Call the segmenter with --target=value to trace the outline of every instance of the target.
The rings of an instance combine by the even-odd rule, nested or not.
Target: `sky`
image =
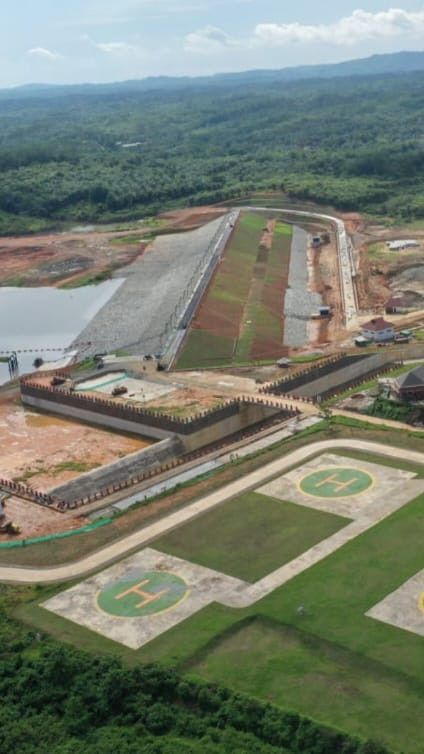
[[[329,0],[325,2],[274,0],[0,0],[0,88],[35,82],[57,83],[107,82],[161,75],[205,75],[221,72],[335,62],[362,57],[377,53],[424,49],[424,1],[394,2],[393,8],[384,1],[365,0],[360,4],[346,0]]]

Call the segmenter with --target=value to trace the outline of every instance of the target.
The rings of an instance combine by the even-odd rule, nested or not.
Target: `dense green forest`
[[[20,595],[9,587],[1,586],[0,596],[0,751],[9,754],[124,754],[387,754],[387,749],[374,742],[362,742],[293,713],[217,686],[182,677],[174,671],[156,666],[123,667],[117,660],[104,656],[94,657],[30,632],[9,617],[9,611]]]
[[[118,86],[104,91],[101,87],[63,94],[3,95],[0,101],[0,233],[17,232],[59,226],[65,223],[136,219],[166,207],[222,201],[260,189],[284,190],[290,198],[310,199],[346,210],[356,210],[403,219],[424,218],[424,153],[423,138],[424,72],[297,81],[255,80],[196,82],[158,90],[136,91]]]

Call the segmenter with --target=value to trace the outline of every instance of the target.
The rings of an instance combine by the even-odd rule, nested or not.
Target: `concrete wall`
[[[138,476],[149,470],[170,462],[183,453],[184,447],[178,437],[172,437],[161,441],[152,446],[131,454],[112,463],[81,475],[77,478],[55,488],[50,492],[61,500],[70,501],[78,500],[93,494],[104,488]]]
[[[384,367],[388,363],[392,361],[396,358],[393,353],[389,355],[384,352],[372,354],[366,359],[353,363],[348,366],[328,374],[308,384],[301,387],[296,391],[298,395],[305,397],[313,397],[329,390],[332,390],[351,381],[353,382],[357,380],[371,372]]]
[[[78,421],[82,421],[109,429],[130,433],[153,439],[164,439],[172,435],[179,436],[187,451],[191,451],[221,440],[283,412],[280,406],[268,406],[262,403],[239,403],[235,402],[204,417],[183,423],[176,422],[175,426],[180,426],[180,431],[160,428],[146,424],[140,418],[133,421],[127,418],[112,415],[106,406],[103,414],[99,403],[94,411],[90,410],[83,405],[78,405],[76,398],[73,406],[73,396],[66,395],[66,402],[60,402],[60,393],[52,391],[46,394],[41,390],[39,396],[36,389],[28,390],[24,388],[21,393],[23,402],[36,409],[65,416]]]
[[[281,408],[269,407],[263,404],[242,404],[238,413],[232,416],[215,423],[188,436],[181,437],[182,440],[187,450],[192,451],[223,439],[261,422],[274,416],[281,412]]]
[[[300,372],[291,376],[289,375],[276,383],[269,388],[269,391],[276,394],[283,394],[291,393],[294,395],[301,395],[300,389],[301,387],[326,376],[355,362],[355,364],[364,359],[368,359],[371,354],[365,353],[359,353],[357,354],[346,354],[327,359],[322,363],[310,366]]]
[[[156,427],[148,426],[142,423],[99,413],[75,406],[67,405],[63,403],[54,402],[48,399],[26,394],[22,394],[22,399],[24,403],[39,410],[57,414],[71,418],[80,421],[125,433],[132,433],[149,439],[160,440],[169,437],[170,432]]]

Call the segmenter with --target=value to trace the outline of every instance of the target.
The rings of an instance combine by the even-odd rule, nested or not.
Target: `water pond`
[[[0,288],[0,358],[5,358],[6,352],[17,351],[20,373],[31,371],[34,359],[39,356],[45,360],[59,359],[63,353],[64,349],[68,347],[94,316],[107,302],[121,285],[123,279],[113,279],[96,285],[67,290],[46,287],[32,288],[18,288],[8,287]],[[0,384],[8,379],[8,369],[7,364],[0,362]]]

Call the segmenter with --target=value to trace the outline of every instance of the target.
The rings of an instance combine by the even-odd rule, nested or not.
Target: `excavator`
[[[5,502],[3,498],[0,498],[0,534],[15,535],[20,535],[21,529],[18,524],[10,520],[6,520],[5,507]]]
[[[0,523],[0,533],[10,535],[16,535],[20,534],[21,530],[18,524],[12,521],[8,520]]]

